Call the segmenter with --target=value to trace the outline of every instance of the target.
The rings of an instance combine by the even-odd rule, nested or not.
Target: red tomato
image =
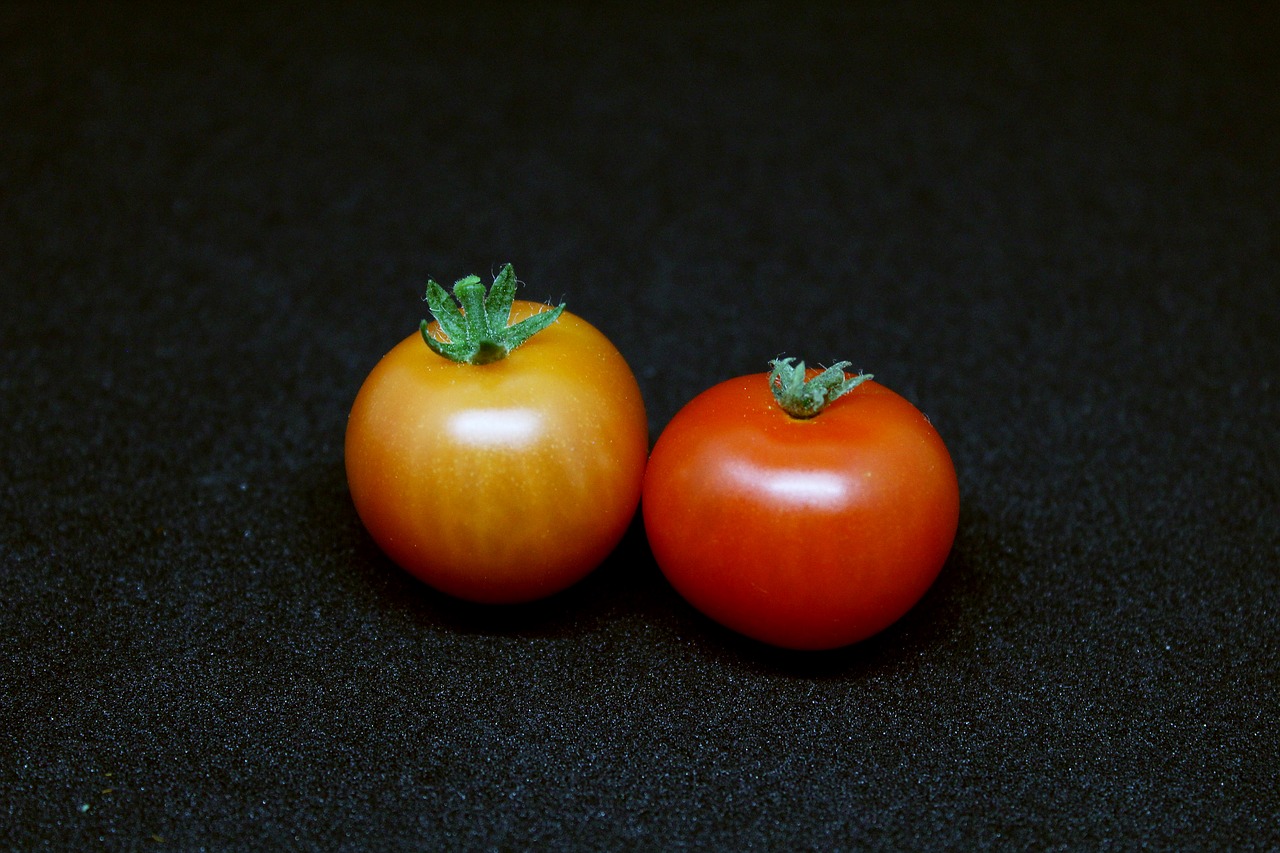
[[[941,438],[923,415],[905,399],[883,386],[866,380],[812,417],[794,418],[775,401],[767,374],[728,380],[700,394],[675,416],[654,446],[646,473],[642,504],[645,527],[655,559],[673,587],[697,609],[731,629],[763,642],[795,649],[834,649],[872,636],[900,618],[928,590],[948,556],[957,529],[959,500],[955,470]]]
[[[428,584],[454,596],[478,602],[505,603],[533,600],[562,590],[591,572],[617,544],[636,512],[648,447],[647,422],[639,388],[623,357],[604,335],[579,317],[566,312],[504,358],[483,364],[458,363],[431,351],[420,333],[407,337],[378,363],[359,390],[348,421],[344,454],[350,490],[358,514],[376,542],[397,563]],[[516,300],[509,320],[513,323],[547,309],[546,305]],[[438,341],[446,339],[434,322],[425,328]]]

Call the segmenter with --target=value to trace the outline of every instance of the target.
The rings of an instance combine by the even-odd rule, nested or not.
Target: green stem
[[[504,358],[513,350],[557,320],[564,308],[564,304],[536,314],[512,325],[508,325],[516,291],[516,280],[512,266],[509,262],[501,270],[488,292],[478,276],[470,275],[454,283],[452,298],[436,281],[429,279],[425,299],[432,315],[448,339],[445,343],[429,333],[429,320],[423,319],[420,324],[420,331],[427,345],[437,354],[455,362],[482,365]]]
[[[767,379],[776,401],[792,418],[803,419],[814,417],[832,402],[871,378],[870,374],[847,375],[843,369],[851,364],[846,361],[837,362],[810,379],[806,379],[806,367],[803,361],[797,362],[793,357],[771,360],[772,369]]]

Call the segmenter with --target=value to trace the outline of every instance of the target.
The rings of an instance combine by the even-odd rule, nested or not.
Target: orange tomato
[[[523,602],[550,595],[582,579],[612,551],[626,530],[638,505],[648,449],[647,421],[638,385],[623,356],[599,330],[568,311],[503,358],[484,364],[458,363],[433,352],[416,332],[383,356],[361,387],[349,416],[345,444],[346,471],[356,511],[375,541],[396,563],[433,587],[462,599],[491,603]],[[544,304],[515,300],[509,322],[513,323],[547,309]],[[426,333],[445,340],[435,321]]]

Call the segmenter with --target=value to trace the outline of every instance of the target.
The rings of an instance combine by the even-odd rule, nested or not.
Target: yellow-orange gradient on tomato
[[[583,578],[615,548],[636,512],[648,448],[647,422],[639,388],[624,358],[602,332],[568,311],[502,359],[485,364],[456,363],[430,350],[420,334],[409,335],[377,364],[357,394],[348,422],[345,445],[347,477],[356,510],[375,541],[396,563],[433,587],[466,600],[493,603],[525,602],[555,593]],[[549,306],[516,300],[509,319],[513,325]],[[438,323],[432,322],[427,333],[443,341]]]
[[[674,588],[696,608],[727,627],[763,642],[795,649],[831,649],[867,638],[896,621],[924,595],[946,560],[957,528],[959,499],[954,467],[939,434],[911,403],[882,385],[866,380],[811,418],[794,418],[776,404],[767,375],[752,375],[722,382],[692,399],[665,428],[652,452],[643,493],[644,524],[655,559]]]

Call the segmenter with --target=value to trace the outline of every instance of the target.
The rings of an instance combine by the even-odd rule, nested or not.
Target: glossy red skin
[[[381,359],[360,388],[348,420],[344,453],[349,486],[356,510],[375,541],[397,564],[432,586],[458,598],[484,603],[520,603],[548,596],[581,580],[615,548],[636,513],[649,445],[646,416],[638,385],[624,359],[606,337],[583,319],[567,312],[501,360],[480,366],[455,363],[433,353],[415,331]],[[511,317],[512,324],[547,306],[516,300]]]
[[[925,594],[949,555],[958,524],[959,492],[953,463],[938,433],[912,404],[884,386],[868,380],[810,419],[793,419],[775,402],[765,374],[727,380],[699,395],[675,416],[654,446],[646,473],[642,502],[645,527],[654,556],[671,585],[696,608],[722,625],[766,643],[793,649],[831,649],[863,640],[895,622]]]

